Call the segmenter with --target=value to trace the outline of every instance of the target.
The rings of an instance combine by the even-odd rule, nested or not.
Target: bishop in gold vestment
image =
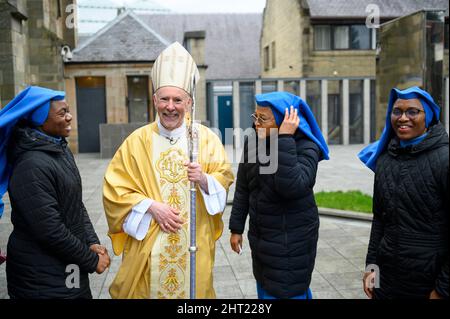
[[[156,61],[152,73],[152,77],[155,93],[153,98],[158,114],[158,120],[136,130],[122,144],[109,165],[104,178],[103,201],[115,255],[122,255],[122,263],[110,288],[112,298],[189,298],[190,255],[188,250],[190,242],[189,224],[190,220],[190,198],[189,194],[190,180],[197,183],[197,213],[196,294],[197,298],[215,298],[212,277],[215,253],[215,242],[221,236],[223,227],[222,216],[228,189],[234,178],[222,144],[218,137],[205,126],[196,123],[199,136],[199,154],[198,163],[188,163],[188,155],[185,116],[192,103],[191,77],[198,79],[198,70],[190,54],[179,43],[174,43],[162,52]]]

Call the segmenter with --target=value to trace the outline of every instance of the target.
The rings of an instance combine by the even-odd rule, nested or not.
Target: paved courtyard
[[[321,216],[318,250],[311,286],[314,298],[323,299],[345,299],[366,298],[362,289],[362,274],[370,231],[370,222]],[[256,298],[256,285],[252,273],[250,253],[246,236],[244,240],[243,255],[238,255],[231,250],[229,243],[228,221],[231,207],[229,204],[224,212],[224,233],[217,243],[215,267],[214,272],[214,284],[218,298]],[[330,146],[330,152],[331,161],[320,162],[315,190],[351,190],[358,189],[367,194],[372,193],[373,174],[358,161],[356,155],[363,145],[354,145],[350,146]],[[99,238],[112,254],[111,243],[107,235],[107,226],[102,205],[101,194],[102,178],[108,164],[109,160],[100,159],[98,154],[83,154],[75,156],[83,181],[83,195],[84,201]],[[108,288],[113,279],[120,265],[120,257],[112,255],[112,262],[110,268],[101,275],[91,274],[91,287],[94,298],[110,298]],[[0,247],[2,251],[6,250],[7,239],[12,229],[10,221],[10,209],[7,196],[5,196],[6,204],[5,212],[0,222]],[[8,298],[6,287],[5,264],[0,266],[0,299]],[[234,192],[231,189],[229,200]]]

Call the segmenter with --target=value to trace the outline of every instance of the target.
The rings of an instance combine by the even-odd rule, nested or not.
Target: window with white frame
[[[369,50],[374,49],[372,42],[372,34],[371,29],[367,28],[366,25],[360,24],[353,25],[314,25],[314,50]]]
[[[333,49],[338,49],[336,50],[343,49],[349,49],[349,38],[350,40],[349,33],[349,26],[334,26],[333,29],[333,45],[334,43]]]
[[[370,50],[371,48],[371,42],[372,30],[368,28],[364,25],[352,25],[350,28],[350,49]]]
[[[314,29],[314,34],[315,50],[331,50],[331,26],[327,25],[316,25]]]

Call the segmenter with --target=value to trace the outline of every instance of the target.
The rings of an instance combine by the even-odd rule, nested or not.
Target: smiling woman
[[[36,87],[29,87],[12,100],[0,113],[0,145],[8,145],[8,155],[0,153],[0,177],[7,176],[6,181],[0,179],[0,192],[7,188],[11,204],[11,220],[14,228],[8,240],[6,272],[8,292],[11,299],[92,298],[89,283],[88,273],[102,273],[108,267],[110,260],[105,247],[101,246],[82,200],[82,188],[80,175],[73,156],[67,145],[66,137],[70,134],[72,117],[69,111],[69,107],[65,100],[65,92]],[[79,289],[73,289],[68,280],[67,269],[75,269],[79,275],[74,279]]]
[[[404,90],[392,89],[387,110],[386,125],[380,140],[366,147],[359,155],[361,160],[375,172],[373,204],[373,218],[371,234],[366,261],[366,265],[379,265],[379,273],[367,272],[364,276],[364,290],[369,298],[380,299],[398,299],[402,298],[421,299],[449,298],[449,252],[448,235],[449,226],[448,213],[448,178],[449,174],[448,135],[440,121],[440,109],[429,93],[417,87],[412,87]],[[380,282],[379,287],[372,288],[374,282]]]
[[[426,132],[427,126],[425,119],[425,114],[424,109],[419,99],[398,99],[395,103],[392,110],[391,115],[391,123],[394,131],[400,140],[410,140],[414,138],[418,137],[422,135]]]
[[[49,104],[51,105],[47,119],[44,123],[41,128],[45,133],[54,137],[69,137],[71,130],[71,124],[72,116],[70,113],[69,106],[65,100],[58,101],[53,101]]]
[[[268,136],[270,136],[271,132],[273,133],[278,131],[278,127],[275,121],[275,118],[272,111],[270,107],[266,107],[256,106],[256,112],[252,114],[252,118],[254,121],[256,130],[259,138],[263,139]]]

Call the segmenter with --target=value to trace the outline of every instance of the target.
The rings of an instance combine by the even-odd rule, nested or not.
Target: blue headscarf
[[[434,101],[430,94],[416,86],[403,90],[393,88],[390,93],[389,103],[387,109],[385,126],[380,139],[364,148],[358,155],[361,161],[369,168],[375,172],[377,159],[387,146],[394,135],[395,134],[392,128],[390,115],[394,104],[397,99],[419,99],[424,109],[425,115],[425,122],[427,129],[433,121],[438,122],[440,115],[440,108]]]
[[[11,170],[11,166],[7,159],[7,148],[10,137],[15,125],[21,120],[27,120],[31,126],[41,126],[47,119],[50,107],[50,100],[61,100],[65,98],[65,92],[52,90],[40,87],[30,86],[21,92],[0,111],[0,217],[3,215],[4,205],[2,198],[7,191]]]
[[[299,129],[320,148],[322,154],[320,160],[324,159],[329,160],[329,150],[313,114],[306,102],[299,97],[287,92],[270,92],[272,93],[259,94],[255,96],[255,98],[257,105],[265,107],[270,107],[274,115],[277,126],[280,126],[283,121],[285,114],[285,110],[290,109],[290,105],[297,109],[300,118]]]

